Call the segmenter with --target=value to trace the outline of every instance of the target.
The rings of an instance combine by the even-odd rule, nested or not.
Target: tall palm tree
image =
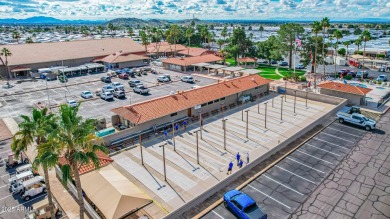
[[[27,37],[25,41],[25,43],[34,43],[31,37]]]
[[[191,37],[193,36],[194,32],[193,28],[190,27],[186,29],[185,36],[188,40],[188,56],[189,54],[190,45],[191,41]]]
[[[261,25],[260,24],[259,30],[261,34],[260,38],[261,36],[262,38],[262,34],[264,31],[264,27]]]
[[[131,39],[134,34],[134,31],[132,27],[129,27],[127,31],[130,37]]]
[[[335,56],[336,56],[334,60],[335,74],[335,76],[337,71],[336,69],[336,65],[337,53],[338,43],[339,39],[343,38],[342,32],[340,30],[336,29],[333,33],[334,38],[336,39],[336,43],[334,49],[335,47]]]
[[[9,85],[9,80],[11,77],[11,76],[8,66],[8,57],[12,56],[12,55],[11,51],[7,48],[4,47],[4,48],[0,50],[0,60],[1,62],[5,67],[8,74],[8,80],[7,84]]]
[[[221,36],[225,39],[223,40],[226,41],[226,37],[228,36],[228,30],[226,25],[225,25],[222,30],[221,32]]]
[[[145,52],[147,52],[147,46],[150,44],[149,39],[145,31],[141,31],[140,30],[139,35],[141,38],[141,43],[145,48]]]
[[[221,39],[219,39],[218,38],[217,43],[219,47],[219,51],[222,53],[222,46],[224,43],[225,42]]]
[[[314,61],[313,70],[314,68],[314,73],[316,73],[317,61],[317,48],[318,34],[321,30],[322,29],[321,24],[320,22],[316,21],[314,21],[312,25],[312,33],[316,34],[315,35],[315,52],[313,56]]]
[[[358,48],[357,49],[358,52],[360,49],[361,44],[362,46],[362,38],[360,37],[356,40],[355,39],[355,44]]]
[[[177,42],[180,35],[181,30],[179,29],[178,25],[174,24],[176,25],[171,25],[170,29],[169,30],[169,34],[172,38],[174,43],[175,49],[174,53],[174,57],[176,57],[177,53],[176,48]]]
[[[324,76],[326,72],[325,63],[325,55],[326,57],[325,48],[325,35],[327,31],[327,30],[330,26],[330,21],[328,17],[324,17],[321,21],[321,23],[323,34],[323,43],[322,47],[323,51],[322,50],[323,54],[323,70]]]
[[[210,42],[215,42],[215,32],[208,32],[207,36],[206,36],[208,44],[208,49],[211,50],[211,47]]]
[[[207,37],[209,33],[208,29],[205,27],[203,27],[200,34],[201,34],[201,38],[204,39],[204,43],[207,42]]]
[[[364,42],[363,57],[362,71],[364,72],[364,60],[365,56],[366,42],[370,40],[371,40],[371,35],[369,31],[368,30],[364,30],[361,35],[360,38],[362,38]],[[363,80],[363,75],[362,78]]]
[[[80,214],[80,219],[83,219],[85,210],[81,185],[80,177],[78,169],[79,166],[85,164],[93,164],[95,168],[99,168],[99,160],[96,154],[99,151],[107,154],[107,149],[99,143],[102,142],[100,138],[96,137],[94,128],[95,120],[91,119],[83,120],[81,116],[78,115],[78,111],[79,107],[75,107],[73,108],[67,105],[61,105],[59,111],[59,129],[57,137],[58,137],[59,148],[64,152],[64,158],[66,159],[67,163],[61,166],[62,176],[63,183],[71,179],[73,175],[77,192],[77,199],[80,209],[79,216]]]
[[[48,172],[48,168],[52,167],[56,165],[58,160],[58,156],[56,153],[57,149],[55,149],[57,145],[48,143],[55,136],[56,130],[58,126],[56,122],[56,118],[54,114],[49,114],[47,107],[41,110],[33,109],[31,117],[23,115],[21,117],[23,121],[19,124],[19,131],[15,133],[11,147],[12,151],[15,153],[15,157],[19,157],[22,152],[26,151],[29,146],[35,143],[39,153],[35,161],[35,167],[42,166],[44,173],[45,182],[46,186],[46,190],[48,194],[48,198],[50,209],[52,219],[55,219],[54,209],[51,190]],[[47,149],[52,148],[49,150]]]
[[[20,33],[16,30],[15,29],[12,33],[12,38],[16,40],[17,42],[18,44],[19,42],[19,40],[21,37]]]
[[[346,57],[348,57],[348,49],[350,45],[350,41],[346,41],[342,44],[345,46],[346,46]]]

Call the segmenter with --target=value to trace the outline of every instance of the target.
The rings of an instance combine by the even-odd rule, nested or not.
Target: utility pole
[[[139,138],[139,142],[141,153],[141,164],[144,165],[143,154],[143,148],[141,142],[142,144],[142,136],[140,133]]]
[[[224,118],[224,103],[222,101],[221,106],[222,117]]]
[[[248,138],[248,137],[249,127],[248,129],[249,125],[249,112],[250,110],[249,109],[245,111],[246,113],[246,138]]]
[[[226,121],[229,119],[224,119],[222,120],[223,124],[224,138],[224,149],[226,152]]]
[[[281,99],[281,120],[282,122],[282,117],[283,113],[282,115],[283,107],[283,100],[284,96],[282,96]]]
[[[265,129],[267,129],[267,106],[268,102],[266,102],[264,103],[265,107],[265,116],[264,114],[265,118]]]
[[[164,175],[164,180],[167,181],[166,174],[166,169],[165,154],[165,145],[168,143],[165,143],[162,145],[158,147],[162,147],[163,149],[163,161]]]
[[[198,132],[202,131],[200,130],[195,131],[193,132],[196,133],[196,144],[197,158],[197,162],[199,165],[199,143],[198,136]]]

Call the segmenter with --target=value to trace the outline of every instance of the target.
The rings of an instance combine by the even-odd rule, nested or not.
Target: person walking
[[[233,162],[231,160],[228,166],[228,168],[227,175],[231,174],[233,166]]]
[[[156,136],[157,134],[157,127],[156,123],[153,127],[153,129]]]
[[[175,126],[175,131],[178,131],[179,127],[178,123],[176,123]]]
[[[187,123],[186,119],[184,122],[183,120],[183,125],[184,131],[186,131]]]
[[[163,140],[165,140],[167,138],[168,134],[167,130],[164,130],[163,135],[164,133],[164,137]]]
[[[247,165],[248,164],[250,160],[248,151],[246,154]]]
[[[238,166],[240,169],[243,165],[243,162],[241,158],[238,164]]]
[[[236,156],[237,164],[238,166],[241,156],[239,153],[239,151]]]

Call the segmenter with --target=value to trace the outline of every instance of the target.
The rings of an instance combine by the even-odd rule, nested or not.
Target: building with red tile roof
[[[369,93],[372,89],[360,87],[342,83],[334,82],[325,82],[320,84],[316,87],[320,88],[320,93],[322,94],[339,97],[347,99],[349,105],[360,105],[364,104],[365,100],[364,100],[367,93]]]
[[[103,167],[113,162],[113,159],[112,159],[106,154],[100,151],[98,151],[97,154],[97,156],[99,160],[99,168]],[[80,164],[78,170],[80,175],[90,172],[96,169],[91,160],[90,163],[86,164]],[[66,158],[63,155],[59,157],[59,163],[58,161],[59,166],[61,166],[67,164],[68,164],[68,162]]]
[[[206,55],[198,56],[182,58],[173,58],[165,59],[162,61],[163,65],[164,68],[173,70],[177,70],[186,71],[187,67],[188,67],[194,64],[203,63],[214,63],[218,61],[222,61],[224,59],[220,57],[213,54],[208,54]]]
[[[200,56],[204,55],[213,54],[215,55],[216,53],[215,51],[207,50],[207,49],[191,47],[177,52],[178,55],[182,55],[192,57],[196,56]]]
[[[177,52],[188,48],[183,45],[179,44],[170,44],[167,42],[161,42],[159,43],[150,43],[147,47],[147,52],[158,57],[161,56],[166,56],[168,57],[174,54],[175,50]]]

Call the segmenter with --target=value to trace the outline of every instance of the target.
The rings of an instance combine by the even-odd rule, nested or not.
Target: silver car
[[[93,94],[89,91],[84,91],[81,93],[81,97],[86,99],[93,98]]]

